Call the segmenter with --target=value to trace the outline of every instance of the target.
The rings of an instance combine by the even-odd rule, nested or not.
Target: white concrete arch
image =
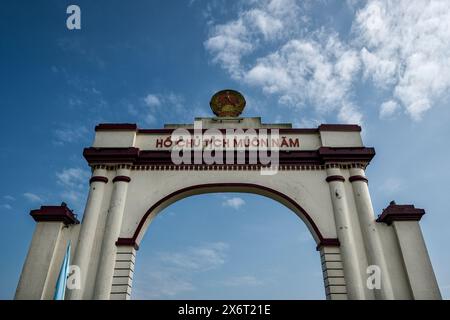
[[[180,199],[197,194],[216,192],[242,192],[259,194],[279,202],[289,208],[304,221],[317,243],[321,258],[327,299],[440,299],[440,293],[418,223],[425,211],[412,206],[391,204],[377,220],[372,205],[365,170],[376,153],[374,149],[363,145],[358,125],[321,125],[316,128],[292,128],[290,124],[263,124],[260,118],[196,118],[203,128],[199,130],[192,124],[166,125],[165,129],[140,129],[134,124],[102,124],[97,126],[93,146],[85,149],[83,154],[92,169],[89,194],[82,223],[78,224],[67,207],[44,207],[32,211],[32,216],[38,223],[17,290],[16,299],[43,299],[51,296],[56,278],[53,274],[62,261],[64,247],[70,238],[73,244],[73,263],[81,269],[81,289],[68,291],[67,299],[130,299],[134,264],[139,243],[152,220],[162,209]],[[252,129],[254,134],[261,136],[255,141],[268,144],[267,129],[275,130],[277,138],[271,139],[270,144],[279,144],[277,171],[275,175],[262,175],[260,169],[267,163],[238,163],[238,153],[233,150],[231,162],[211,163],[203,159],[196,163],[175,163],[172,158],[173,144],[182,141],[192,144],[211,127],[219,135],[230,129]],[[381,288],[369,287],[367,269],[375,264],[381,272]],[[234,140],[224,136],[210,141],[226,149],[235,144],[243,144],[245,140]],[[173,132],[181,127],[190,138],[182,140]],[[250,150],[246,150],[244,160],[249,159]],[[46,252],[46,260],[42,261],[42,252]],[[37,267],[45,262],[46,268]]]

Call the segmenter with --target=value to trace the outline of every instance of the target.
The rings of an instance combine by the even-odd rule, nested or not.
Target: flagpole
[[[58,278],[56,285],[55,292],[53,300],[64,300],[67,282],[67,279],[69,275],[70,259],[71,244],[69,240],[64,259],[62,263]]]

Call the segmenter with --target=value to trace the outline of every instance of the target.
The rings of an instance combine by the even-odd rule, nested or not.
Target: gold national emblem
[[[238,117],[242,112],[246,104],[245,99],[242,94],[237,91],[233,90],[223,90],[218,92],[213,95],[210,102],[210,106],[214,114],[219,117]]]

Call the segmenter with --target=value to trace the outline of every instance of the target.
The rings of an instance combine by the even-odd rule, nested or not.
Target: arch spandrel
[[[130,184],[121,231],[121,238],[134,238],[138,244],[142,238],[150,221],[165,207],[178,200],[192,195],[217,192],[241,192],[259,194],[275,200],[287,206],[305,222],[317,243],[324,238],[336,238],[336,231],[328,187],[325,181],[326,176],[324,172],[317,171],[281,171],[271,177],[261,176],[259,171],[162,171],[155,172],[150,171],[144,172],[140,171],[135,174]]]

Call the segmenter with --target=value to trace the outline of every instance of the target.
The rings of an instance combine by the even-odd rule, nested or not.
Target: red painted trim
[[[351,162],[360,162],[369,163],[376,153],[373,148],[358,147],[356,148],[340,148],[322,147],[317,150],[291,151],[279,151],[279,164],[297,164],[301,165],[306,164],[311,164],[322,165],[328,163]],[[160,151],[156,150],[143,150],[141,151],[137,148],[95,148],[91,147],[84,149],[83,155],[89,164],[122,163],[129,163],[134,165],[157,164],[173,164],[171,157],[171,150]],[[250,155],[248,151],[244,153],[247,165]],[[235,164],[237,161],[237,152],[234,152]],[[194,159],[194,152],[191,152],[191,158]],[[225,160],[226,153],[222,154]],[[224,159],[223,163],[226,163]]]
[[[120,238],[115,242],[116,246],[133,246],[135,250],[139,250],[139,246],[133,239],[125,238]]]
[[[361,161],[370,162],[375,155],[375,148],[359,147],[340,148],[332,147],[320,147],[318,151],[320,157],[323,161],[328,162],[336,162],[357,161]]]
[[[137,130],[137,126],[136,124],[126,123],[101,123],[96,126],[95,129],[96,133],[98,131],[135,131]]]
[[[269,128],[239,128],[243,130],[253,129],[257,131],[260,129],[276,129],[280,130],[280,133],[305,134],[317,133],[321,131],[355,132],[360,132],[362,128],[358,125],[350,124],[322,124],[315,128],[275,128],[277,127]],[[175,130],[175,128],[149,129],[142,129],[138,128],[136,124],[132,123],[102,123],[95,126],[95,131],[136,131],[137,133],[150,134],[169,134]],[[187,130],[193,132],[194,128],[182,128]],[[217,129],[225,133],[226,129]],[[203,131],[207,130],[206,127]]]
[[[30,214],[36,222],[62,222],[66,225],[79,224],[79,222],[75,214],[63,203],[62,205],[58,206],[41,206],[40,209],[30,210]]]
[[[323,246],[328,247],[340,247],[340,242],[338,238],[324,238],[326,239],[322,239],[322,241],[316,246],[316,250],[319,251]]]
[[[125,182],[129,183],[131,180],[131,178],[127,176],[117,176],[113,178],[113,183],[118,182]]]
[[[361,132],[361,128],[359,125],[349,124],[322,124],[318,126],[318,131],[329,131],[348,132]]]
[[[106,183],[108,182],[108,178],[103,176],[93,176],[89,181],[90,184],[94,182],[102,182]]]
[[[176,191],[164,197],[155,203],[144,215],[141,219],[134,233],[132,238],[119,238],[118,243],[128,243],[130,244],[135,243],[149,215],[158,207],[170,199],[179,195],[193,190],[217,188],[229,188],[233,189],[244,188],[251,188],[265,191],[273,194],[287,201],[299,211],[305,218],[311,226],[318,239],[318,244],[322,243],[324,239],[316,224],[311,217],[298,203],[288,196],[278,191],[261,185],[245,183],[214,183],[210,184],[203,184],[187,187]]]
[[[278,128],[272,127],[274,128],[231,128],[227,130],[254,130],[258,133],[260,129],[266,130],[268,134],[270,134],[270,130],[275,129],[279,130],[279,134],[317,134],[319,131],[315,128]],[[173,134],[171,133],[177,129],[175,128],[166,128],[162,129],[137,129],[138,134],[161,134],[168,135]],[[209,128],[207,129],[202,129],[202,133],[210,129],[219,130],[222,134],[226,134],[227,129],[219,128]],[[186,130],[192,134],[195,132],[193,128],[178,128]]]
[[[351,182],[358,181],[362,181],[368,183],[368,179],[365,177],[360,175],[357,175],[349,177],[349,181]]]
[[[84,148],[83,155],[87,161],[91,164],[100,163],[134,163],[138,158],[139,153],[139,149],[131,147],[129,148],[97,148],[92,147],[88,148]]]
[[[389,225],[394,221],[420,221],[422,217],[425,213],[424,209],[415,208],[414,205],[398,205],[392,202],[388,207],[383,210],[382,214],[378,217],[376,221],[385,223]]]
[[[331,175],[326,178],[326,182],[338,181],[345,182],[345,178],[343,176],[339,175]]]

